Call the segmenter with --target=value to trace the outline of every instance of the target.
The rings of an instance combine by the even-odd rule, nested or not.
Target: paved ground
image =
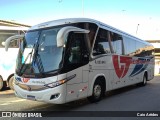
[[[9,90],[4,91],[0,92],[0,111],[30,111],[34,112],[39,111],[44,111],[45,113],[46,116],[54,116],[52,115],[56,113],[53,111],[62,111],[64,112],[59,112],[58,114],[63,116],[63,114],[66,115],[68,111],[78,111],[76,112],[82,111],[119,111],[117,112],[124,111],[147,111],[155,112],[160,111],[160,76],[156,76],[152,81],[149,81],[147,85],[143,87],[132,86],[112,91],[112,92],[107,93],[107,94],[103,100],[97,103],[90,104],[87,100],[87,99],[80,100],[75,102],[69,103],[62,105],[58,105],[50,104],[39,102],[26,100],[18,98],[14,96],[13,91]],[[86,112],[92,116],[93,116],[99,112]],[[74,112],[69,113],[74,116],[76,113]],[[119,119],[122,120],[127,119],[126,117],[122,119],[121,116]],[[150,117],[148,119],[155,119],[157,118]],[[105,113],[100,112],[100,114],[105,115]],[[95,117],[91,119],[93,120],[98,118],[96,117]],[[142,119],[142,117],[139,117],[135,119]],[[109,118],[110,120],[114,119],[118,118]],[[90,118],[83,118],[88,120]],[[105,118],[101,117],[101,119],[105,119],[106,120]],[[126,112],[127,115],[130,112]],[[87,114],[85,113],[86,114],[82,114],[82,116]],[[62,119],[66,120],[67,119],[63,118]],[[51,111],[49,112],[45,112],[46,111]],[[125,114],[125,113],[123,112],[122,114]],[[52,118],[48,118],[46,119],[50,119]],[[60,118],[56,118],[59,119],[61,119]],[[116,112],[114,113],[117,114]],[[29,118],[24,118],[27,119]],[[134,119],[136,118],[131,118]]]

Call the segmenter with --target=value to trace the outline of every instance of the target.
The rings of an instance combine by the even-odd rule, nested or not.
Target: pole
[[[63,1],[61,0],[57,1],[60,3]]]
[[[136,35],[138,32],[139,24],[137,24]]]
[[[82,0],[82,16],[84,16],[84,0]]]

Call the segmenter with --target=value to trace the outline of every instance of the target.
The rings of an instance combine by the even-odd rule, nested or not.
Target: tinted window
[[[78,68],[79,67],[88,63],[89,61],[89,55],[87,50],[86,45],[84,41],[85,34],[83,34],[77,33],[79,34],[74,33],[70,33],[68,37],[65,53],[64,66],[65,71],[66,71]]]
[[[140,41],[135,40],[127,37],[124,37],[124,41],[125,51],[125,55],[132,56],[134,56],[141,57],[154,55],[154,50],[153,46],[149,45],[147,45],[147,44]]]
[[[97,38],[96,38],[93,50],[93,55],[95,55],[106,54],[111,53],[109,45],[108,37],[107,36],[107,32],[109,31],[101,29],[100,29],[97,35]]]
[[[125,51],[125,55],[131,56],[135,56],[136,52],[136,41],[130,38],[126,37],[124,37],[124,41]]]
[[[123,51],[122,44],[123,46],[122,42],[123,44],[122,40],[123,40],[121,35],[117,34],[112,32],[111,34],[112,44],[114,53],[119,54],[119,55],[123,54]]]
[[[136,56],[139,57],[150,56],[154,54],[154,50],[153,46],[145,44],[145,43],[137,41],[136,44],[136,50],[137,48],[136,52],[137,52]]]
[[[84,37],[86,37],[88,41],[87,41],[91,49],[92,47],[95,36],[95,34],[97,30],[98,26],[96,24],[92,23],[86,23],[88,22],[84,23],[76,23],[74,26],[84,29],[86,29],[90,31],[87,35],[86,33],[86,36]]]

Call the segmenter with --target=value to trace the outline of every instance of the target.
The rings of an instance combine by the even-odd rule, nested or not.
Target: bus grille
[[[17,84],[21,89],[29,91],[39,91],[44,90],[49,88],[41,85],[40,86],[34,85],[30,85],[20,84],[21,83]]]

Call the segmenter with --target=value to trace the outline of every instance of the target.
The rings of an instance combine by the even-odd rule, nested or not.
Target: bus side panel
[[[4,48],[0,48],[0,53],[2,56],[0,58],[0,64],[1,62],[0,67],[0,74],[5,82],[11,74],[14,74],[15,70],[16,59],[18,51],[18,48],[10,48],[7,53]]]
[[[81,67],[80,67],[71,71],[67,73],[67,77],[74,76],[72,75],[76,76],[74,77],[69,81],[67,83],[67,88],[66,93],[67,91],[66,96],[67,94],[66,98],[66,102],[67,102],[80,99],[86,97],[87,97],[88,93],[88,76],[86,76],[86,72],[87,74],[88,72],[86,69],[83,73],[83,67],[87,67],[85,66]],[[84,72],[84,76],[83,74]]]
[[[112,88],[112,83],[111,83],[113,78],[112,74],[111,70],[112,72],[113,67],[111,65],[111,56],[103,56],[105,57],[98,58],[94,60],[89,63],[90,65],[89,79],[88,84],[89,82],[89,87],[88,96],[91,96],[93,91],[93,88],[94,84],[98,77],[100,77],[100,76],[105,78],[106,86],[106,91],[111,90]]]
[[[67,91],[66,102],[68,102],[76,100],[87,97],[88,92],[87,94],[88,88],[88,81],[87,83],[83,83],[77,84],[67,85]]]
[[[152,58],[149,64],[148,68],[147,72],[148,70],[148,80],[152,80],[154,77],[154,73],[155,67],[154,69],[155,65],[155,58]]]

